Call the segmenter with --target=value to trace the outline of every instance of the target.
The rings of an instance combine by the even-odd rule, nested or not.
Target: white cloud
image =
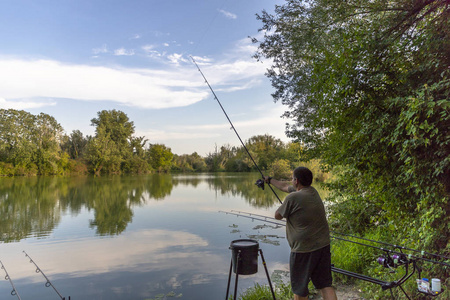
[[[223,14],[226,18],[233,19],[237,19],[237,15],[230,12],[226,11],[222,9],[220,9],[219,12]]]
[[[141,37],[141,35],[139,34],[134,34],[132,37],[132,39],[140,39]]]
[[[167,56],[167,57],[170,62],[175,64],[184,63],[188,63],[189,61],[188,59],[183,56],[183,54],[180,54],[174,53]]]
[[[98,54],[104,53],[108,53],[108,49],[106,44],[103,44],[101,47],[92,49],[93,54],[97,55]]]
[[[114,55],[119,56],[133,56],[135,54],[133,49],[129,50],[128,50],[124,48],[119,48],[114,51]]]
[[[110,100],[125,105],[148,108],[162,108],[186,106],[202,100],[207,96],[206,90],[200,88],[200,83],[186,79],[180,79],[179,72],[139,69],[117,69],[105,67],[97,67],[82,65],[70,65],[48,60],[27,61],[23,60],[0,60],[0,97],[7,100],[10,105],[11,99],[15,99],[16,105],[21,100],[25,107],[30,100],[46,98],[62,98],[92,101]],[[194,74],[195,70],[191,68],[181,72]]]
[[[16,100],[7,100],[3,98],[0,98],[0,109],[18,109],[16,110],[29,109],[43,107],[48,106],[52,106],[56,105],[56,101],[47,102],[43,102],[31,100],[24,99],[15,101]]]
[[[155,109],[187,106],[200,101],[209,97],[209,91],[197,70],[190,57],[182,53],[170,53],[156,51],[157,45],[148,44],[141,47],[151,59],[157,59],[160,64],[160,69],[127,68],[68,64],[52,60],[29,60],[0,57],[0,104],[4,107],[12,107],[19,109],[42,107],[48,105],[55,105],[56,99],[70,99],[88,101],[110,101],[129,106]],[[194,56],[195,60],[215,90],[226,92],[248,89],[259,84],[264,76],[266,66],[257,62],[248,55],[242,55],[243,52],[249,52],[249,41],[242,40],[238,43],[234,55],[231,51],[220,61],[216,61],[209,57]],[[115,55],[132,55],[135,51],[122,48],[115,50]],[[95,49],[96,54],[109,52],[105,44],[102,48]],[[47,99],[54,99],[50,103]]]

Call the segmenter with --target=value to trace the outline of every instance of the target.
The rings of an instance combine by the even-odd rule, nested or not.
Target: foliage
[[[405,239],[419,247],[448,253],[450,247],[447,234],[450,218],[450,131],[449,101],[450,83],[450,8],[446,2],[434,0],[426,1],[309,1],[287,0],[284,5],[277,6],[273,16],[264,11],[258,18],[263,24],[264,37],[262,41],[254,40],[260,48],[254,56],[259,59],[268,58],[274,62],[267,72],[275,89],[274,99],[289,107],[284,116],[294,120],[287,128],[287,134],[304,146],[302,154],[307,158],[320,158],[325,167],[333,169],[336,180],[330,187],[333,191],[332,219],[337,229],[362,233],[381,226],[399,239]]]
[[[60,124],[52,117],[46,114],[33,115],[24,111],[0,109],[0,161],[6,163],[7,169],[4,168],[6,175],[33,175],[37,174],[42,175],[54,175],[63,172],[65,163],[61,160],[67,159],[62,154],[59,144],[62,138],[62,134],[63,130]]]
[[[285,159],[276,159],[270,166],[270,175],[275,178],[282,180],[291,180],[292,178],[292,169],[289,163],[290,162]]]
[[[171,164],[172,159],[174,154],[170,151],[172,150],[161,144],[152,144],[149,148],[149,154],[151,165],[154,169],[159,171],[160,172],[164,171],[165,172],[169,171]]]

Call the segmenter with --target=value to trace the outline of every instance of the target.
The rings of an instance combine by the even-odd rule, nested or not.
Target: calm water
[[[76,299],[225,299],[231,256],[230,244],[233,240],[250,238],[258,240],[271,274],[276,270],[287,270],[289,248],[285,239],[285,228],[263,227],[264,223],[218,212],[238,210],[272,216],[279,203],[270,190],[263,191],[254,185],[259,174],[227,174],[173,175],[55,178],[0,178],[0,258],[22,299],[61,299],[52,287],[45,287],[46,280],[25,255],[23,250],[32,258],[47,276],[62,296]],[[257,283],[266,284],[267,279],[260,259],[258,274],[239,277],[239,292]],[[18,299],[10,294],[12,289],[8,280],[0,280],[0,299]],[[4,279],[5,273],[0,268],[0,279]],[[232,276],[231,292],[235,287]],[[285,195],[278,193],[282,200]]]

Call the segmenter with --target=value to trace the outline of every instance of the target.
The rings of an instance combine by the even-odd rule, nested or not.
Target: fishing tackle
[[[377,284],[381,286],[383,290],[390,290],[393,299],[392,289],[398,287],[403,292],[407,299],[410,299],[406,292],[402,286],[413,274],[417,272],[420,279],[420,275],[422,270],[417,264],[419,260],[442,265],[446,267],[450,267],[450,264],[425,258],[423,255],[428,255],[441,258],[442,259],[450,260],[450,258],[445,256],[417,250],[383,242],[377,241],[339,233],[331,231],[331,233],[368,241],[391,247],[397,250],[388,249],[367,244],[344,238],[331,235],[331,238],[353,243],[383,251],[385,254],[377,258],[377,262],[384,267],[389,269],[391,273],[396,273],[394,269],[400,266],[404,267],[405,273],[400,279],[393,281],[385,281],[375,278],[370,277],[365,275],[338,268],[332,265],[332,271],[355,278]],[[252,213],[232,210],[231,212],[219,211],[224,213],[259,221],[275,224],[281,226],[286,226],[286,220],[277,220],[271,217]],[[418,291],[429,296],[436,296],[442,293],[444,291],[436,292],[425,292],[420,290]],[[403,253],[402,250],[408,250],[412,252],[421,253],[422,257],[415,255]],[[412,269],[408,266],[412,265]]]
[[[39,267],[28,254],[24,251],[22,252],[26,254],[24,255],[30,259],[30,263],[32,263],[35,265],[36,269],[36,273],[41,273],[44,277],[46,280],[45,286],[48,287],[50,287],[51,286],[62,300],[65,300],[65,296],[64,298],[55,287],[44,273]],[[68,300],[70,300],[70,296],[69,295]]]
[[[450,257],[449,257],[420,250],[409,248],[402,246],[381,241],[374,240],[334,231],[329,232],[333,234],[331,238],[344,241],[350,242],[364,246],[376,249],[393,254],[393,259],[397,259],[397,261],[401,264],[409,258],[416,259],[435,264],[438,264],[446,267],[450,267],[449,263],[444,262],[427,258],[422,256],[431,256],[445,260],[450,260]],[[252,219],[268,222],[268,219],[279,222],[275,224],[285,226],[286,220],[277,220],[271,217],[265,216],[258,214],[239,211],[235,210],[231,210],[231,212],[226,213],[233,214],[239,216],[245,217],[250,216],[251,220]],[[337,236],[336,235],[348,237],[378,244],[381,245],[388,246],[392,249],[388,249],[355,241],[349,239],[345,239]],[[421,256],[410,254],[406,254],[400,251],[410,251],[416,253],[420,253]],[[256,216],[264,219],[259,219],[251,216]]]
[[[13,289],[11,292],[12,297],[13,296],[17,296],[18,299],[21,300],[21,298],[12,281],[5,267],[1,261],[0,260],[1,267],[5,272],[6,273],[5,280],[9,280],[10,283]]]
[[[236,129],[218,98],[215,93],[205,76],[192,56],[190,56],[193,62],[196,66],[198,70],[201,74],[206,83],[211,91],[214,97],[214,98],[218,103],[229,122],[231,126],[231,129],[233,129],[243,147],[246,151],[249,157],[261,175],[263,179],[258,179],[255,184],[264,190],[264,179],[265,177],[263,173],[255,161],[247,148],[241,138]],[[268,185],[280,203],[282,203],[282,202],[270,184],[268,184]]]

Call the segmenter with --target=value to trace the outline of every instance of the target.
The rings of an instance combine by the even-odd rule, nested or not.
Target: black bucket
[[[258,272],[258,255],[259,245],[257,241],[249,239],[239,239],[231,242],[230,248],[232,251],[232,256],[233,270],[235,274],[245,275],[249,275],[254,274]],[[239,255],[239,261],[237,261],[238,253]]]

